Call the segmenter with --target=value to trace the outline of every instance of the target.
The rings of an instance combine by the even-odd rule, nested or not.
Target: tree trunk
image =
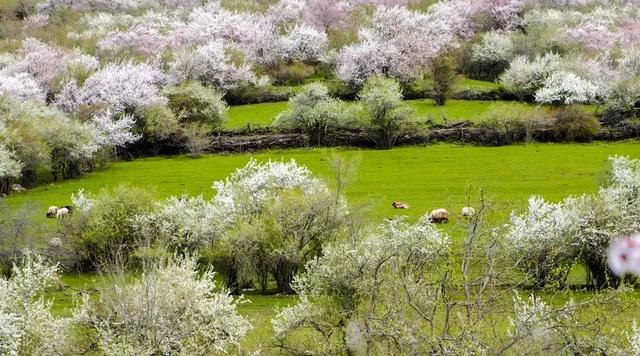
[[[285,260],[281,260],[275,264],[276,266],[273,272],[274,278],[276,280],[277,288],[277,293],[282,295],[293,294],[294,292],[291,286],[291,283],[295,274],[297,270],[297,264]]]

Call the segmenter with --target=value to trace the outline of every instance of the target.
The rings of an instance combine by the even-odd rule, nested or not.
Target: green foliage
[[[275,85],[301,85],[305,83],[305,80],[312,76],[315,72],[314,67],[303,63],[293,63],[291,64],[283,64],[276,66],[276,68],[269,70],[269,74],[273,79]]]
[[[169,100],[168,106],[172,109],[182,124],[195,122],[205,125],[211,129],[217,129],[221,127],[227,119],[227,113],[228,109],[226,104],[222,98],[222,94],[217,93],[213,90],[202,85],[196,82],[189,82],[179,86],[166,89],[165,92]]]
[[[600,129],[600,125],[595,116],[588,113],[578,106],[570,106],[559,109],[556,115],[555,127],[559,138],[565,141],[591,141]]]
[[[432,65],[431,63],[432,78],[434,82],[433,88],[434,94],[434,100],[437,106],[445,105],[448,96],[450,96],[452,91],[453,85],[456,79],[455,64],[453,58],[447,55],[441,55],[433,60]]]
[[[402,100],[402,95],[399,83],[393,79],[378,75],[374,75],[368,79],[359,95],[359,100],[362,106],[364,113],[364,125],[370,136],[379,148],[388,149],[393,147],[400,132],[409,119],[410,111],[406,105]]]
[[[149,106],[142,109],[138,116],[140,116],[140,120],[137,120],[138,123],[142,122],[141,126],[143,126],[141,129],[143,133],[148,137],[157,140],[165,139],[171,135],[179,131],[179,124],[178,119],[172,110],[164,106]]]
[[[289,109],[277,116],[275,126],[301,131],[307,134],[310,138],[313,145],[323,145],[329,130],[336,127],[344,121],[345,111],[345,105],[341,102],[335,99],[330,96],[327,88],[321,84],[308,84],[304,89],[289,100]]]
[[[133,219],[136,215],[146,212],[153,206],[154,196],[147,190],[126,185],[121,185],[111,189],[103,189],[94,197],[90,198],[91,204],[87,206],[79,206],[74,208],[70,217],[60,221],[61,233],[70,243],[71,247],[78,255],[78,267],[85,270],[90,270],[96,267],[96,264],[108,262],[120,255],[126,256],[137,248],[137,242],[134,234]]]

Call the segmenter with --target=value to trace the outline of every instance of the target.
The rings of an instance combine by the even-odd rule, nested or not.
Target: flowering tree
[[[193,197],[172,197],[167,200],[157,204],[154,211],[135,217],[134,228],[137,234],[151,242],[157,242],[175,251],[195,250],[213,242],[220,234],[228,228],[223,212],[201,196]]]
[[[620,281],[607,266],[607,250],[611,242],[621,236],[627,236],[639,230],[638,215],[640,203],[640,186],[637,180],[640,176],[640,162],[622,157],[612,157],[612,175],[611,184],[603,188],[594,196],[570,197],[558,204],[550,204],[538,199],[531,199],[528,213],[522,216],[513,215],[507,237],[522,266],[536,276],[536,280],[539,286],[546,282],[539,277],[548,278],[554,267],[562,266],[554,272],[563,271],[559,276],[564,278],[575,259],[581,261],[589,271],[591,287],[598,289],[608,286],[616,286]],[[614,263],[614,270],[624,271],[624,265]],[[614,258],[618,251],[617,247],[624,246],[624,242],[613,249]],[[522,251],[531,251],[526,254],[522,258]]]
[[[27,73],[18,73],[11,75],[7,75],[1,72],[0,73],[0,95],[6,95],[22,101],[33,100],[44,102],[46,96],[39,84]]]
[[[527,272],[529,276],[534,278],[536,287],[541,288],[550,283],[563,283],[575,257],[575,252],[567,247],[571,238],[571,233],[575,232],[576,224],[578,219],[577,212],[566,207],[574,201],[559,203],[548,203],[538,197],[531,197],[529,201],[528,213],[521,215],[512,215],[509,229],[506,236],[515,258],[519,260],[517,264]]]
[[[261,164],[251,159],[245,167],[238,169],[223,181],[217,181],[212,184],[215,191],[214,203],[225,211],[229,218],[234,219],[239,216],[250,216],[259,212],[265,208],[265,204],[280,192],[293,189],[298,189],[305,193],[310,194],[314,192],[326,190],[326,186],[305,167],[298,165],[293,159],[289,162],[269,162]]]
[[[97,130],[96,141],[97,144],[102,147],[122,147],[138,140],[140,136],[133,133],[132,130],[135,124],[135,118],[129,114],[124,114],[119,118],[114,118],[109,109],[107,109],[103,114],[97,115],[92,118],[92,121],[95,125]]]
[[[166,99],[160,95],[158,85],[164,82],[165,78],[162,72],[148,64],[135,64],[131,62],[117,65],[111,64],[98,71],[89,77],[80,89],[74,81],[69,82],[57,99],[58,105],[62,108],[68,110],[84,106],[93,106],[102,109],[108,109],[115,114],[141,107],[155,105],[162,105],[166,103]]]
[[[101,291],[99,299],[92,302],[85,294],[84,303],[74,312],[77,322],[85,323],[96,330],[97,344],[101,351],[107,354],[144,354],[167,353],[201,354],[224,353],[238,346],[251,327],[248,321],[237,313],[237,305],[243,301],[235,300],[225,292],[215,292],[217,287],[213,279],[214,274],[210,269],[201,274],[198,271],[196,259],[191,257],[178,257],[151,263],[146,266],[140,280],[130,283],[124,275],[113,275],[111,284]]]
[[[319,28],[326,31],[339,25],[345,19],[346,15],[345,11],[346,4],[335,0],[311,0],[306,3],[305,21]]]
[[[65,69],[65,64],[68,59],[66,55],[61,49],[50,46],[34,38],[28,38],[23,41],[23,46],[19,53],[21,59],[5,70],[17,73],[28,73],[44,88],[48,91],[52,89],[52,85],[55,79],[61,75]]]
[[[375,232],[349,241],[339,242],[326,247],[322,256],[309,262],[304,273],[295,278],[294,286],[300,297],[300,302],[293,306],[283,309],[272,322],[276,339],[283,349],[296,350],[312,348],[312,352],[323,353],[398,353],[427,352],[431,347],[429,338],[424,332],[428,322],[418,315],[431,305],[434,296],[428,275],[438,274],[439,265],[445,260],[450,247],[450,238],[436,229],[426,215],[415,224],[408,224],[403,218],[396,218],[382,225]],[[323,341],[307,344],[299,338],[291,336],[301,329],[308,330],[310,339]]]
[[[0,352],[10,355],[45,354],[61,354],[64,349],[69,324],[69,320],[54,317],[51,312],[52,303],[44,300],[43,292],[57,280],[59,271],[57,266],[48,265],[42,257],[28,252],[18,266],[14,264],[11,279],[0,278]]]
[[[382,73],[387,74],[402,81],[409,81],[416,78],[427,65],[429,60],[438,54],[440,50],[448,46],[453,40],[450,33],[437,27],[439,23],[433,23],[428,16],[399,7],[391,7],[379,6],[375,11],[373,18],[373,27],[361,30],[360,34],[361,42],[344,48],[338,55],[336,72],[342,80],[355,86],[361,85],[371,74]],[[416,41],[416,38],[428,38],[428,41]]]
[[[297,26],[287,34],[283,39],[284,59],[291,61],[317,61],[321,59],[327,49],[328,41],[326,33],[317,31],[313,28],[305,26]]]
[[[611,48],[616,40],[616,34],[611,32],[605,23],[586,20],[575,27],[569,28],[566,31],[566,35],[569,41],[580,45],[590,51],[596,51],[594,52],[604,51]]]
[[[512,41],[508,33],[494,32],[487,32],[482,37],[482,41],[474,45],[472,49],[471,59],[473,63],[481,68],[479,77],[490,79],[495,79],[508,67],[509,63],[512,58],[514,50]]]
[[[178,84],[190,80],[196,80],[219,90],[228,90],[251,84],[255,81],[255,76],[248,65],[236,65],[232,63],[229,56],[225,51],[225,44],[218,40],[199,47],[193,52],[189,51],[180,53],[172,64],[169,70],[169,75],[171,82]]]
[[[560,69],[561,64],[561,60],[559,55],[553,53],[549,53],[542,57],[536,57],[533,61],[524,56],[518,56],[512,60],[508,69],[500,76],[500,83],[509,91],[517,95],[521,98],[530,98],[534,96],[537,90],[543,87],[546,80],[551,74]]]
[[[119,53],[119,52],[128,51],[131,53],[146,55],[154,55],[160,53],[166,48],[169,43],[169,39],[154,28],[135,27],[125,31],[115,31],[109,34],[97,43],[98,47],[101,51]]]
[[[538,90],[535,95],[535,100],[540,103],[559,104],[589,103],[602,101],[603,97],[603,92],[598,86],[584,79],[573,73],[561,71],[553,74],[545,80],[543,87]]]

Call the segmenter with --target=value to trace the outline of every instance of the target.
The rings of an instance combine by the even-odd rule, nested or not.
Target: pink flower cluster
[[[640,233],[637,233],[629,237],[620,238],[612,242],[609,247],[608,256],[609,267],[614,273],[618,275],[632,274],[640,277]]]

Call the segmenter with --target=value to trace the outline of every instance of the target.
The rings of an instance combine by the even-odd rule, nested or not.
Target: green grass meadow
[[[582,144],[535,144],[498,147],[485,147],[444,144],[398,148],[390,150],[317,149],[275,150],[249,154],[212,154],[197,158],[182,156],[146,158],[128,162],[116,162],[109,167],[76,179],[40,186],[26,193],[9,196],[8,201],[13,206],[25,203],[33,203],[45,212],[46,206],[68,204],[71,193],[83,189],[89,193],[97,193],[100,189],[126,184],[150,188],[161,198],[183,194],[213,196],[212,181],[223,179],[235,169],[244,166],[251,157],[261,161],[294,159],[328,180],[331,176],[328,161],[333,153],[359,158],[360,164],[356,181],[347,189],[347,197],[352,203],[369,205],[371,217],[378,220],[394,215],[398,212],[391,207],[391,202],[398,200],[407,202],[411,208],[400,212],[416,218],[433,209],[443,207],[455,212],[467,203],[466,192],[469,185],[483,189],[499,201],[523,204],[531,194],[539,194],[550,200],[560,200],[568,195],[594,192],[605,177],[608,166],[607,157],[614,155],[625,155],[640,159],[640,143],[632,142]]]
[[[435,106],[433,99],[418,99],[405,101],[414,111],[412,121],[420,121],[431,120],[431,122],[441,124],[447,121],[465,121],[481,122],[491,110],[513,110],[519,112],[534,110],[538,105],[528,103],[518,102],[492,101],[450,100],[443,106]],[[250,127],[266,127],[271,125],[278,114],[288,108],[288,102],[267,103],[233,106],[229,108],[229,118],[224,127],[226,129],[238,129]],[[596,108],[592,106],[585,106],[586,110],[593,112]]]

